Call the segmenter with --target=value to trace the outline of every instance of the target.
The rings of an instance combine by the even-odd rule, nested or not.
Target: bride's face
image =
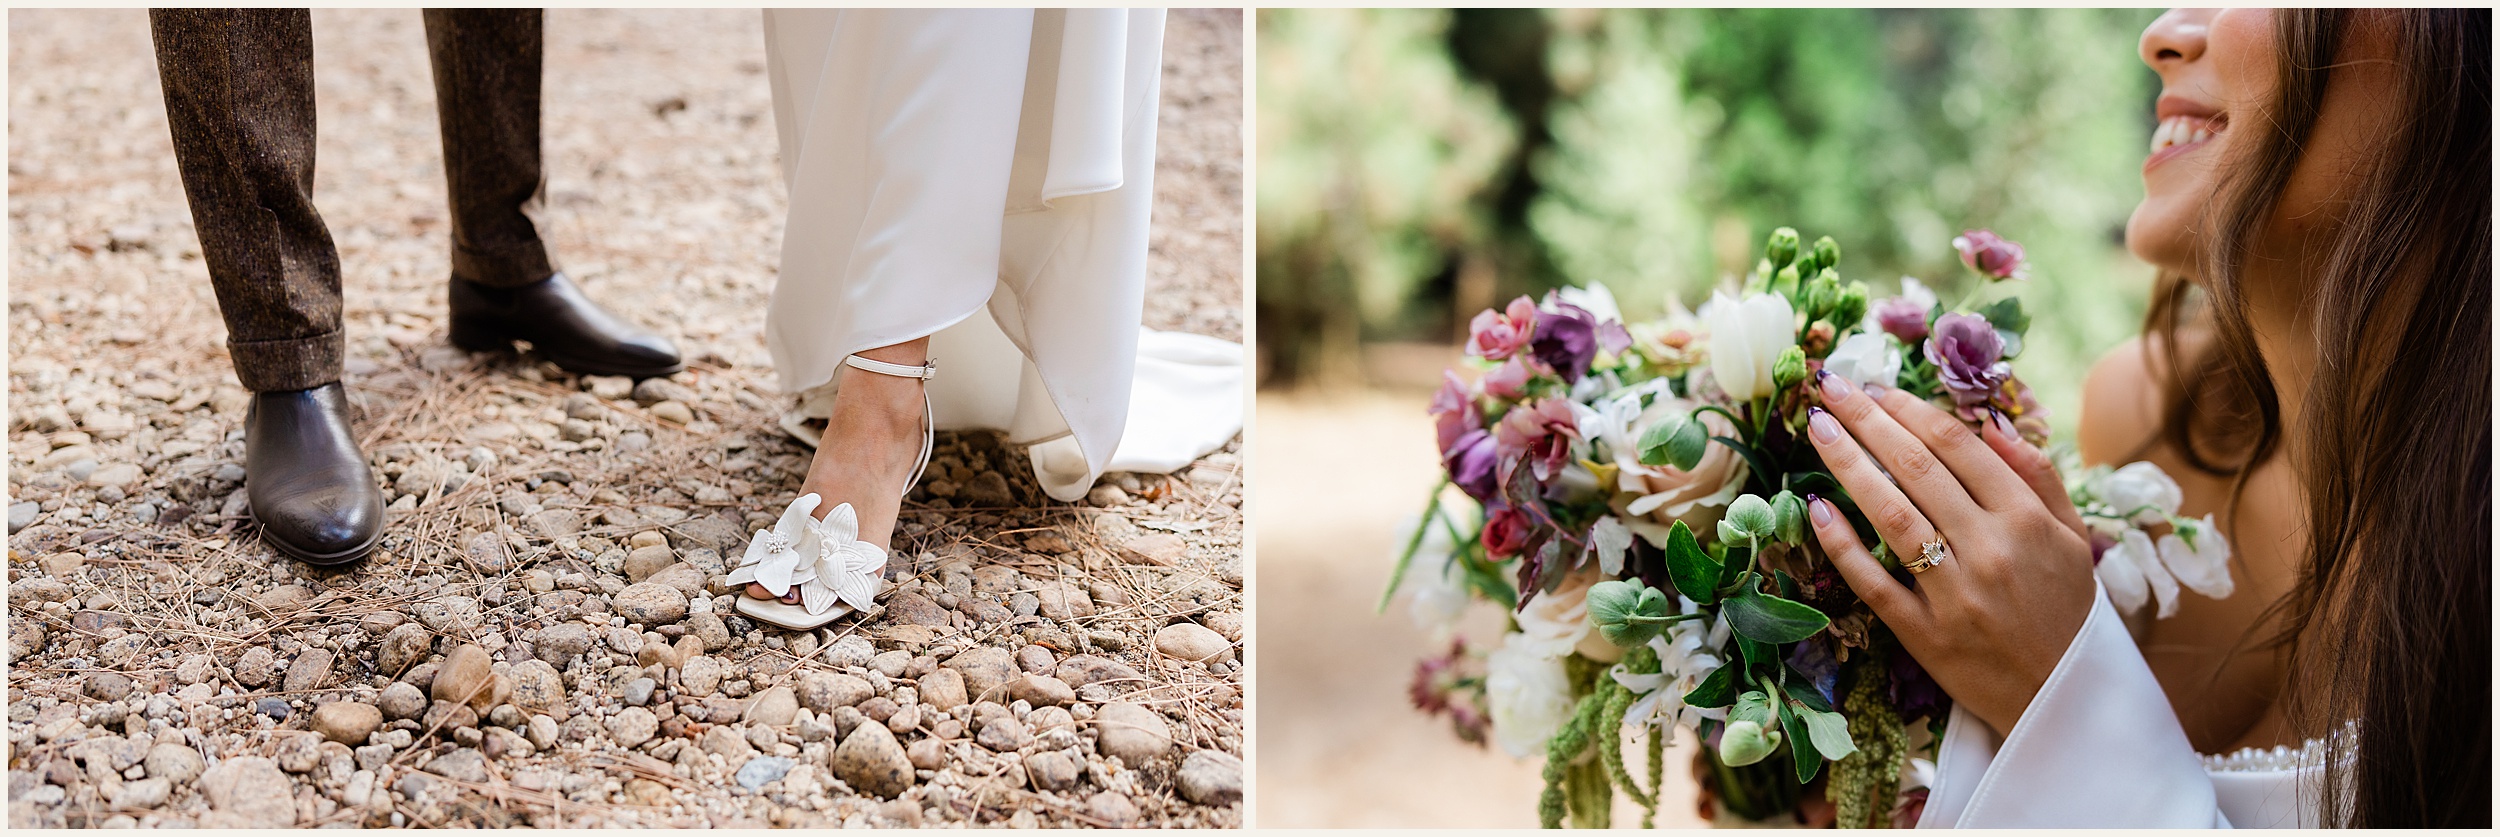
[[[2211,222],[2206,213],[2225,165],[2238,165],[2267,122],[2260,110],[2274,99],[2280,55],[2270,9],[2193,10],[2177,9],[2165,13],[2146,29],[2139,43],[2139,56],[2162,78],[2162,92],[2155,105],[2157,121],[2143,170],[2146,194],[2127,224],[2127,245],[2137,257],[2165,270],[2195,278],[2195,232]],[[2386,128],[2395,121],[2393,38],[2382,22],[2357,13],[2321,97],[2303,157],[2296,164],[2258,245],[2289,257],[2308,234],[2341,221],[2343,205],[2336,197],[2365,175],[2369,159],[2386,144]]]
[[[2272,89],[2273,35],[2267,9],[2200,10],[2176,9],[2163,14],[2146,29],[2139,42],[2139,56],[2162,78],[2162,91],[2155,105],[2156,124],[2143,170],[2145,197],[2128,221],[2127,244],[2135,256],[2165,270],[2189,274],[2194,252],[2192,235],[2230,145],[2250,132],[2231,130],[2254,119],[2253,110],[2269,99]]]

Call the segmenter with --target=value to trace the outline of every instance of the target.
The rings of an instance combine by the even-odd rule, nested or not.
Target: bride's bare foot
[[[815,493],[824,498],[813,514],[819,520],[843,503],[852,504],[859,518],[858,540],[890,548],[903,497],[911,487],[905,484],[919,458],[923,437],[925,381],[868,372],[845,366],[831,415],[799,494]],[[911,342],[862,351],[860,357],[915,367],[927,362],[927,337]],[[759,584],[748,584],[746,594],[762,600],[774,597]],[[781,601],[798,604],[798,591],[794,588]]]

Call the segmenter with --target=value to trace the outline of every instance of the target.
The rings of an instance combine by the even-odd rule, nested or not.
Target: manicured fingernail
[[[1832,513],[1828,504],[1816,495],[1808,493],[1807,500],[1813,522],[1816,526],[1828,525],[1832,518]]]
[[[1817,374],[1825,401],[1829,403],[1836,403],[1847,399],[1851,393],[1847,380],[1827,371],[1817,370]]]
[[[1826,411],[1817,406],[1809,409],[1809,422],[1811,433],[1817,441],[1824,443],[1836,442],[1842,431],[1834,418]]]
[[[1886,389],[1882,384],[1870,381],[1864,384],[1863,387],[1867,395],[1874,398],[1880,399],[1884,396]]]
[[[2002,412],[1992,408],[1990,412],[1991,416],[1991,422],[2002,435],[2009,439],[2019,439],[2019,434],[2015,427],[2008,417]]]

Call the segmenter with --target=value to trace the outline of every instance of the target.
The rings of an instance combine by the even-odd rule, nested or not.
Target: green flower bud
[[[1836,266],[1840,255],[1838,246],[1835,240],[1829,236],[1823,236],[1816,241],[1813,247],[1813,252],[1817,265],[1826,268]]]
[[[1811,280],[1805,283],[1804,298],[1804,308],[1809,314],[1809,319],[1820,319],[1831,313],[1839,298],[1841,291],[1836,273],[1828,268],[1824,268]]]
[[[1744,494],[1730,504],[1719,528],[1722,540],[1736,540],[1771,537],[1776,531],[1776,519],[1769,503],[1757,495]],[[1729,538],[1730,533],[1736,537]]]
[[[1771,233],[1764,255],[1775,267],[1787,267],[1795,261],[1800,251],[1800,234],[1792,227],[1779,227]]]
[[[1804,351],[1800,346],[1790,345],[1775,360],[1773,368],[1773,376],[1775,387],[1780,390],[1785,390],[1804,380],[1807,372]]]
[[[1804,541],[1805,533],[1806,505],[1802,499],[1791,491],[1782,490],[1771,501],[1775,520],[1776,536],[1780,541],[1793,545],[1801,545]]]
[[[1838,295],[1829,318],[1836,324],[1849,324],[1854,325],[1861,322],[1868,309],[1871,291],[1863,281],[1851,281]]]
[[[1796,265],[1792,264],[1780,269],[1772,279],[1768,288],[1769,292],[1776,293],[1790,300],[1793,307],[1799,301],[1800,273]]]
[[[1767,730],[1761,725],[1749,719],[1730,722],[1722,733],[1719,751],[1721,762],[1732,767],[1739,767],[1760,762],[1774,753],[1780,742],[1780,734],[1775,730]]]

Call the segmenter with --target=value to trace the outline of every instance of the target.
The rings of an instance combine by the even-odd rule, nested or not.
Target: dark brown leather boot
[[[357,445],[350,428],[349,409],[342,385],[334,382],[314,389],[256,393],[246,420],[246,484],[252,512],[269,544],[291,557],[318,566],[343,565],[363,558],[378,542],[385,520],[385,502],[367,460]]]
[[[449,294],[449,339],[454,345],[469,351],[494,351],[511,348],[513,341],[528,341],[535,352],[568,371],[584,375],[607,375],[640,378],[667,376],[685,368],[676,347],[665,338],[616,317],[591,300],[560,271],[541,283],[515,288],[496,288],[453,278]]]

